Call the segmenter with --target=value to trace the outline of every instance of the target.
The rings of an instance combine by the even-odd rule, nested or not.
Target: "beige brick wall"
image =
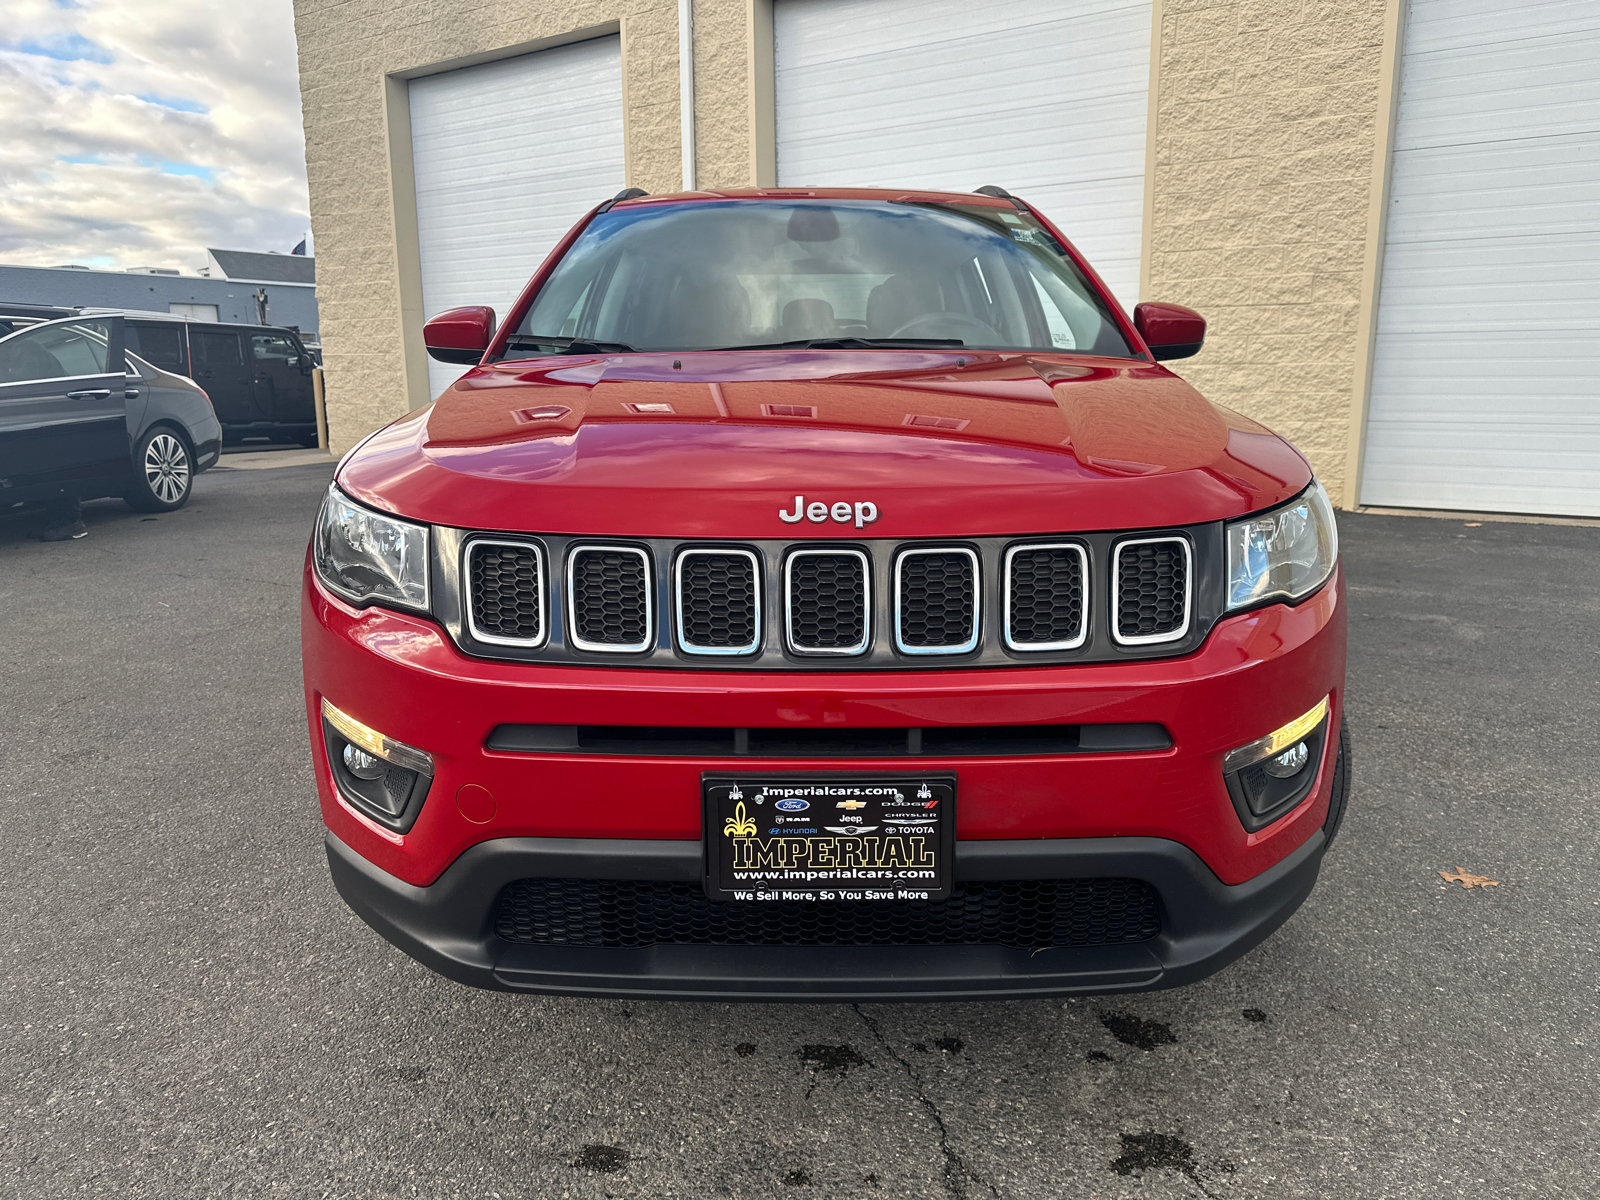
[[[1260,420],[1296,442],[1339,502],[1347,490],[1350,447],[1365,376],[1376,236],[1381,232],[1381,151],[1389,120],[1385,35],[1396,0],[1162,0],[1144,298],[1189,304],[1210,322],[1203,353],[1173,366],[1212,400]]]

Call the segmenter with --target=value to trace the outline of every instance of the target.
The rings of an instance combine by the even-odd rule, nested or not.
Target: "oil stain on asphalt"
[[[1169,1025],[1158,1021],[1144,1019],[1130,1014],[1107,1012],[1100,1016],[1101,1024],[1121,1043],[1151,1052],[1158,1045],[1178,1043]]]
[[[621,1148],[598,1144],[590,1144],[583,1147],[575,1163],[578,1167],[604,1173],[612,1173],[622,1170],[626,1165],[630,1157],[629,1153]]]
[[[805,1045],[795,1052],[804,1064],[822,1072],[846,1073],[850,1068],[870,1065],[869,1061],[851,1046],[845,1044],[836,1046],[824,1045]]]

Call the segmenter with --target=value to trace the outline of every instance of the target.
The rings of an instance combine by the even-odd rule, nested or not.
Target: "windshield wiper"
[[[959,339],[866,338],[853,336],[823,337],[775,343],[723,346],[712,349],[719,350],[814,349],[900,348],[958,348],[964,346],[964,342]]]
[[[522,350],[544,347],[555,347],[554,354],[637,353],[637,348],[625,343],[612,341],[604,341],[585,338],[556,336],[542,337],[537,336],[525,337],[514,336],[508,339],[507,346]]]

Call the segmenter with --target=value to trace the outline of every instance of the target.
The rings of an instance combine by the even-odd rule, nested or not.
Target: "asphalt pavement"
[[[1351,606],[1350,718],[1355,772],[1348,819],[1307,905],[1264,945],[1208,981],[1163,994],[984,1004],[775,1006],[542,999],[471,991],[437,977],[391,948],[346,910],[328,883],[307,748],[298,656],[298,576],[307,535],[330,465],[208,473],[187,509],[155,518],[107,500],[87,507],[88,538],[58,545],[27,541],[25,518],[0,516],[0,948],[0,1195],[22,1197],[891,1197],[940,1198],[1195,1197],[1595,1197],[1600,1191],[1600,1088],[1597,1084],[1600,758],[1600,528],[1341,515]],[[1469,889],[1440,877],[1459,868],[1498,883]]]

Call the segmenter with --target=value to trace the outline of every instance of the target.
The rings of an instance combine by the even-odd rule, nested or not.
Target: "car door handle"
[[[91,400],[106,399],[111,396],[111,391],[107,389],[95,389],[69,392],[66,398],[77,400]]]
[[[133,387],[127,387],[124,392],[125,399],[138,399],[140,395],[139,389]]]

